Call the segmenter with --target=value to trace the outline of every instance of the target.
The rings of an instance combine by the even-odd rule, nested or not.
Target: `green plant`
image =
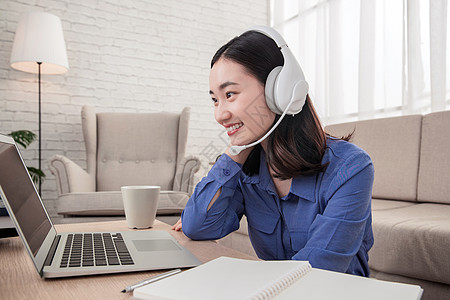
[[[8,135],[12,137],[17,144],[22,146],[25,150],[36,138],[36,134],[28,130],[17,130],[19,131],[14,131],[8,134]],[[41,169],[32,167],[27,167],[29,173],[33,181],[36,185],[38,185],[44,181],[45,175],[43,171]]]

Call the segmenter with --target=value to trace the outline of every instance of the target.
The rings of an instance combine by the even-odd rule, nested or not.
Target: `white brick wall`
[[[51,215],[55,214],[56,187],[54,178],[48,169],[46,160],[55,154],[65,155],[85,168],[85,152],[81,128],[80,111],[82,105],[92,105],[99,111],[155,112],[160,111],[180,112],[183,107],[190,106],[192,110],[188,144],[188,154],[200,157],[206,171],[208,157],[219,154],[225,145],[221,138],[226,139],[220,126],[214,121],[212,105],[208,93],[209,62],[215,51],[228,40],[253,24],[268,24],[268,1],[250,0],[207,1],[171,0],[160,1],[154,0],[95,0],[83,1],[61,0],[0,0],[0,132],[4,134],[14,130],[27,129],[38,132],[37,75],[14,70],[8,66],[17,23],[22,13],[32,11],[45,11],[59,16],[62,21],[70,67],[69,73],[61,75],[42,75],[42,129],[43,169],[47,176],[43,186],[43,199]],[[37,166],[37,141],[22,153],[28,165]]]

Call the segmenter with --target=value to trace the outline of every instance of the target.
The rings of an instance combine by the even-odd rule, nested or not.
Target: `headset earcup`
[[[306,101],[307,94],[309,89],[309,84],[305,81],[303,80],[297,83],[296,83],[293,89],[293,98],[294,100],[289,109],[286,114],[293,115],[300,113]]]
[[[266,80],[265,88],[265,92],[266,102],[268,106],[271,111],[277,114],[282,114],[282,111],[278,108],[276,104],[277,102],[275,91],[276,84],[278,79],[278,75],[279,75],[283,67],[281,66],[277,66],[270,72]]]
[[[278,75],[275,83],[274,96],[275,101],[274,105],[278,110],[282,112],[286,111],[286,114],[290,115],[294,115],[300,112],[305,102],[307,91],[308,93],[308,85],[304,78],[301,68],[293,54],[288,47],[284,47],[281,49],[284,59],[284,64],[282,69]]]

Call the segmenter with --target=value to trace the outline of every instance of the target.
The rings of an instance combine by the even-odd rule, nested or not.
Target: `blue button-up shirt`
[[[373,165],[370,158],[364,151],[353,144],[345,141],[329,138],[322,163],[329,163],[325,171],[312,176],[301,176],[293,178],[289,193],[280,199],[268,170],[264,152],[261,151],[259,174],[248,176],[242,172],[242,165],[235,162],[227,155],[222,155],[207,175],[197,186],[182,215],[183,232],[192,239],[219,239],[238,229],[240,220],[243,215],[247,215],[249,237],[259,258],[267,260],[308,260],[313,267],[365,276],[369,276],[368,253],[373,244],[373,236],[371,222],[371,197],[374,174]],[[222,189],[219,197],[208,211],[207,208],[212,198],[221,187]]]

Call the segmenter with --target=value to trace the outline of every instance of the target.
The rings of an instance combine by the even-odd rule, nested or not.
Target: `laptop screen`
[[[0,185],[20,227],[33,255],[36,255],[52,226],[27,171],[17,150],[14,144],[7,143],[0,141]]]

